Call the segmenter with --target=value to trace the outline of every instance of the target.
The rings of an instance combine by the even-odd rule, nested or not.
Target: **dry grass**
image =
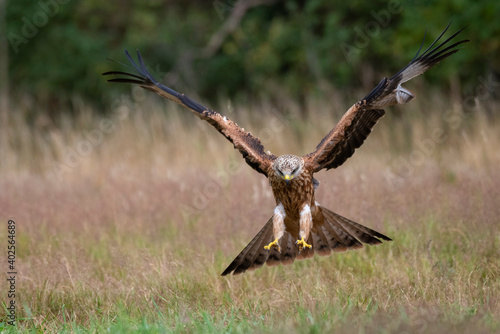
[[[42,119],[35,120],[35,126],[26,126],[21,113],[10,113],[9,124],[2,126],[4,155],[0,165],[0,210],[3,222],[10,217],[18,223],[18,329],[35,331],[190,332],[367,332],[494,332],[500,330],[500,287],[498,253],[500,246],[500,185],[499,164],[500,126],[480,111],[464,115],[458,105],[447,114],[439,110],[423,119],[421,110],[430,110],[429,105],[411,103],[398,118],[393,110],[377,127],[364,146],[341,169],[319,174],[318,201],[337,212],[391,236],[394,242],[353,252],[297,262],[290,266],[267,267],[236,277],[219,277],[220,273],[269,218],[273,209],[273,199],[265,179],[243,164],[238,153],[216,132],[181,109],[167,105],[168,117],[155,100],[145,100],[128,111],[123,106],[114,110],[107,126],[102,127],[102,120],[83,107],[79,120],[58,120],[59,127],[52,127]],[[223,112],[263,138],[265,146],[276,154],[290,153],[303,154],[309,152],[340,116],[326,113],[329,109],[344,110],[346,105],[337,101],[311,103],[308,121],[301,120],[293,103],[283,106],[286,116],[270,111],[271,122],[257,121],[258,109],[273,110],[265,104]],[[96,129],[107,129],[88,149],[82,140]],[[446,110],[446,102],[434,97],[432,102]],[[6,228],[0,229],[1,245],[5,245]],[[444,134],[436,137],[436,129],[443,129]],[[55,169],[55,161],[67,166]],[[445,116],[456,116],[453,123]]]

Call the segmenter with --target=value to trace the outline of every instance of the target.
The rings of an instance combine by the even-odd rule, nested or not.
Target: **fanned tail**
[[[276,249],[267,250],[263,249],[265,245],[272,241],[273,233],[273,219],[272,217],[252,240],[240,253],[224,271],[221,276],[224,276],[231,273],[236,274],[242,273],[248,270],[256,269],[264,264],[272,253],[273,256],[279,256],[279,254]],[[278,255],[273,254],[278,253]]]
[[[299,254],[296,244],[298,237],[298,232],[286,230],[279,242],[281,253],[275,247],[268,250],[263,248],[273,240],[273,224],[272,217],[252,240],[240,253],[224,271],[221,276],[232,274],[238,274],[261,267],[265,263],[270,266],[281,264],[285,265],[293,263],[295,259],[300,260],[313,257],[315,253],[321,256],[325,256],[330,255],[332,251],[337,252],[343,252],[352,249],[358,249],[363,247],[363,243],[373,245],[381,244],[382,240],[389,241],[393,240],[378,232],[339,215],[321,206],[317,206],[318,212],[313,219],[313,226],[309,237],[307,243],[311,244],[312,248],[306,248]]]

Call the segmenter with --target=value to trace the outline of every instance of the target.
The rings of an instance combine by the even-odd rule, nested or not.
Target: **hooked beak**
[[[286,182],[287,186],[288,186],[290,182],[293,177],[294,176],[288,175],[290,174],[285,174],[283,177],[283,178]]]

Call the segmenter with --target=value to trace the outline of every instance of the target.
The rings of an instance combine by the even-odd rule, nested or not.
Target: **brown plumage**
[[[365,140],[378,120],[385,114],[383,107],[406,103],[414,98],[413,94],[400,85],[421,74],[440,61],[458,51],[457,47],[468,40],[462,40],[448,45],[463,29],[457,32],[440,44],[436,45],[450,25],[420,56],[420,49],[410,63],[389,79],[385,78],[365,97],[353,105],[330,132],[326,135],[313,152],[302,157],[291,155],[276,156],[265,151],[261,141],[250,133],[246,132],[235,123],[218,113],[203,106],[189,98],[157,82],[147,70],[139,52],[137,65],[126,50],[126,55],[138,73],[134,74],[118,71],[107,72],[103,75],[121,75],[125,77],[107,80],[111,82],[121,82],[137,84],[144,88],[173,101],[188,109],[200,118],[207,121],[226,137],[243,156],[246,162],[257,171],[267,177],[276,201],[276,206],[273,215],[262,229],[225,270],[221,275],[236,274],[260,267],[265,263],[271,265],[292,263],[296,259],[303,259],[311,257],[316,253],[322,255],[364,247],[363,243],[375,245],[392,240],[382,234],[341,216],[318,204],[315,200],[314,194],[319,182],[312,175],[323,169],[333,169],[343,164]]]

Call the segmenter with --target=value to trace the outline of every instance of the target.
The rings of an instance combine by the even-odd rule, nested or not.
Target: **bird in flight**
[[[133,66],[135,73],[111,71],[102,75],[119,75],[108,82],[132,83],[151,91],[188,109],[201,119],[207,121],[229,140],[253,169],[267,177],[275,199],[276,205],[272,216],[260,231],[223,272],[222,275],[237,274],[260,267],[265,263],[269,265],[290,264],[296,259],[304,259],[312,257],[315,253],[325,257],[333,251],[338,252],[362,248],[364,243],[371,245],[381,244],[382,240],[391,241],[389,237],[337,214],[315,201],[315,192],[320,182],[314,178],[314,174],[324,169],[328,170],[342,165],[365,140],[378,120],[385,115],[384,107],[407,103],[415,96],[401,84],[423,73],[434,65],[458,51],[457,47],[469,40],[452,41],[463,29],[458,31],[442,42],[438,43],[450,26],[451,22],[434,42],[421,54],[423,43],[411,62],[390,78],[383,78],[370,93],[353,105],[344,115],[338,123],[321,141],[313,152],[301,157],[289,154],[277,156],[265,150],[260,140],[223,115],[204,106],[183,94],[161,84],[149,73],[143,61],[141,54],[137,51],[138,63],[125,51],[127,57]]]

